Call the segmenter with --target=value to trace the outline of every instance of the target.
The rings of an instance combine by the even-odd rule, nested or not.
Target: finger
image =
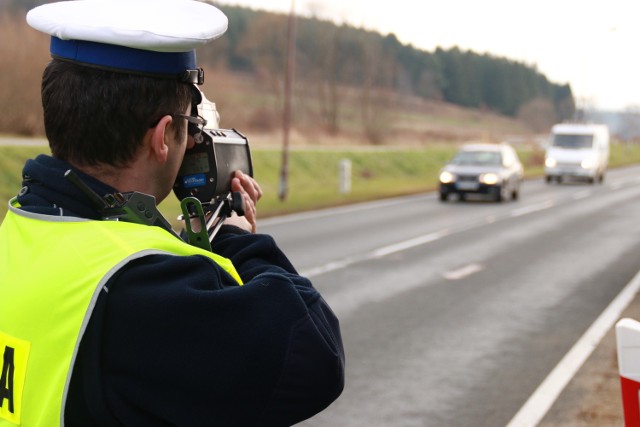
[[[232,178],[231,185],[232,192],[233,191],[239,192],[242,196],[244,203],[244,214],[245,218],[249,221],[252,226],[254,233],[256,228],[256,223],[257,213],[255,196],[251,196],[247,190],[247,186],[243,185],[243,181],[239,177],[242,175],[236,174],[236,177]],[[254,188],[251,185],[250,188]]]
[[[236,176],[241,182],[242,186],[244,189],[254,202],[257,202],[262,196],[262,190],[258,184],[253,178],[248,175],[243,173],[240,171],[236,171]]]
[[[263,196],[263,192],[260,186],[256,180],[252,178],[250,178],[251,181],[254,187],[255,193],[256,191],[257,196],[256,200],[261,200],[259,199]]]
[[[252,229],[252,232],[255,232],[257,227],[257,222],[256,218],[257,214],[255,204],[248,195],[244,195],[244,215],[247,220],[251,225]]]
[[[236,192],[245,193],[245,191],[241,183],[241,181],[238,177],[234,177],[231,181],[231,190]]]
[[[251,176],[246,174],[242,174],[245,187],[247,187],[249,192],[256,201],[260,199],[263,195],[263,191],[257,181]]]

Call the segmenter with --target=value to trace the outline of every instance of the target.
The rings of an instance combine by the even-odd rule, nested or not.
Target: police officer
[[[252,177],[237,171],[231,188],[243,195],[247,215],[228,218],[212,242],[212,253],[189,245],[164,228],[123,221],[104,220],[89,196],[64,176],[70,169],[98,195],[139,191],[161,201],[170,193],[186,150],[192,147],[202,121],[196,114],[200,96],[194,85],[203,83],[203,71],[196,66],[194,49],[222,35],[228,26],[224,14],[211,5],[189,0],[84,0],[48,4],[31,10],[26,18],[31,26],[50,35],[52,60],[43,73],[42,92],[45,127],[52,154],[26,161],[23,172],[23,187],[12,201],[0,229],[0,426],[281,426],[295,424],[323,410],[342,393],[344,377],[344,355],[338,322],[330,308],[306,278],[300,276],[270,236],[256,234],[255,205],[263,192]]]

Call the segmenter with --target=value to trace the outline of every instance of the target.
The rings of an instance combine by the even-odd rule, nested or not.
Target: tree
[[[363,127],[366,138],[373,144],[380,144],[384,142],[385,131],[391,127],[385,112],[389,111],[386,105],[394,100],[388,94],[388,90],[383,89],[391,79],[393,62],[388,56],[381,45],[374,43],[370,38],[362,37],[361,60],[363,75],[362,85],[360,89],[360,104]]]
[[[285,15],[267,14],[260,14],[237,42],[237,54],[250,59],[251,68],[270,86],[280,105],[281,104],[286,56],[287,36],[286,32],[287,22]]]
[[[556,116],[555,107],[551,101],[551,100],[543,98],[536,98],[521,106],[518,111],[517,117],[525,123],[535,132],[542,133],[547,132],[556,121]]]

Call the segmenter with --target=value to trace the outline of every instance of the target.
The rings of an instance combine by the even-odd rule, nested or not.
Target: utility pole
[[[291,123],[291,105],[292,89],[295,71],[295,56],[296,22],[295,9],[294,11],[295,0],[291,0],[291,7],[288,22],[287,41],[286,64],[285,70],[284,93],[283,130],[283,143],[279,190],[279,199],[282,201],[286,200],[288,191],[288,177],[289,167],[288,163],[289,153],[289,138]]]

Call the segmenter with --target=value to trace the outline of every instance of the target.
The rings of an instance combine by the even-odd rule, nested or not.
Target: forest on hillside
[[[339,25],[318,19],[298,17],[296,27],[296,62],[297,74],[327,89],[344,84],[362,88],[379,87],[402,93],[409,93],[429,99],[440,100],[471,108],[485,108],[509,116],[515,116],[533,103],[545,101],[550,103],[558,121],[572,117],[576,107],[570,85],[552,83],[534,67],[504,58],[452,48],[447,50],[439,48],[431,53],[400,43],[394,34],[384,35],[346,25]],[[230,24],[224,43],[204,53],[206,60],[224,59],[231,69],[279,74],[285,61],[288,20],[287,15],[262,12],[244,8],[219,5],[229,18]]]
[[[367,135],[375,142],[381,108],[395,98],[405,96],[458,105],[520,119],[535,131],[546,130],[550,124],[570,118],[575,114],[575,104],[570,85],[552,83],[534,67],[504,58],[452,48],[427,52],[402,43],[392,34],[384,35],[367,30],[313,18],[298,17],[295,21],[295,79],[299,97],[316,99],[318,116],[327,132],[335,134],[343,128],[345,109],[353,108],[354,98]],[[258,78],[261,85],[282,104],[289,23],[287,15],[217,4],[229,19],[229,29],[222,38],[198,50],[198,63],[206,69],[224,69]],[[11,27],[18,16],[24,22],[24,14],[29,8],[49,2],[34,0],[0,0],[0,11],[14,18],[4,18],[0,24]],[[8,76],[16,66],[5,62]],[[4,42],[3,51],[11,48]]]

